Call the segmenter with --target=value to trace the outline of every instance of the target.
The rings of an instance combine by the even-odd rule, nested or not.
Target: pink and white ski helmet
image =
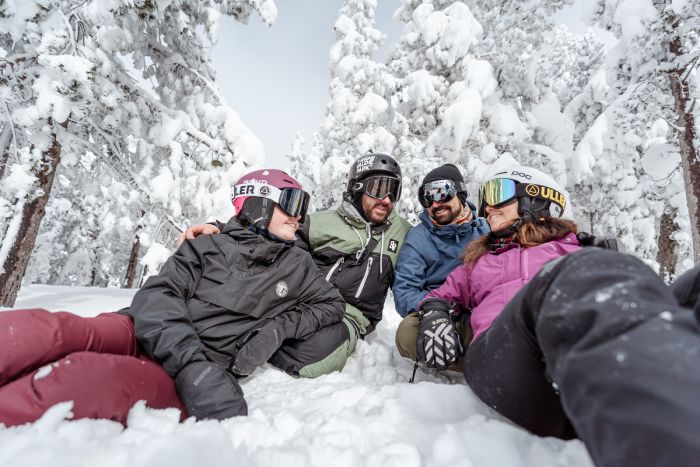
[[[276,169],[263,169],[248,173],[239,179],[233,188],[232,195],[232,201],[236,211],[236,216],[245,215],[255,226],[264,221],[264,228],[268,225],[275,205],[277,205],[290,216],[300,216],[303,224],[308,207],[310,197],[296,180],[284,171]],[[257,198],[262,202],[246,203],[250,198]]]

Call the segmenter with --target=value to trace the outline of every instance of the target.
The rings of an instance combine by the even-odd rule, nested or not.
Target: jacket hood
[[[228,235],[245,247],[240,249],[240,254],[244,256],[249,264],[257,263],[266,264],[272,264],[281,254],[292,246],[292,242],[278,241],[267,238],[261,234],[242,226],[239,220],[234,215],[226,224],[220,234]]]

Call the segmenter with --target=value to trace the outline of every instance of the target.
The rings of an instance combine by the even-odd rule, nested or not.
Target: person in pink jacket
[[[700,267],[694,268],[669,287],[652,270],[635,257],[604,248],[585,248],[581,246],[605,246],[589,235],[578,233],[575,223],[562,217],[568,204],[567,195],[551,177],[532,168],[519,166],[496,174],[484,183],[480,191],[479,216],[486,216],[492,232],[466,247],[463,264],[453,271],[442,286],[429,293],[419,307],[420,326],[416,346],[419,361],[441,370],[455,363],[457,356],[464,353],[464,375],[471,389],[483,402],[514,422],[538,435],[583,440],[597,466],[642,465],[648,466],[697,465],[700,452]],[[462,313],[469,313],[474,335],[463,351],[452,321]]]

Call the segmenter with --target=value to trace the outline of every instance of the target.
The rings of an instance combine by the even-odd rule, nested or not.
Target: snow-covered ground
[[[180,425],[175,410],[151,410],[140,404],[133,407],[126,429],[117,423],[104,420],[71,420],[69,403],[57,405],[34,424],[11,428],[0,425],[0,466],[146,466],[150,467],[203,466],[365,466],[390,467],[439,466],[510,467],[525,466],[590,467],[592,463],[582,442],[538,438],[512,425],[482,404],[457,375],[447,378],[419,372],[416,384],[408,384],[413,365],[399,356],[392,342],[399,319],[389,299],[385,312],[385,319],[367,340],[359,342],[357,350],[343,371],[311,380],[293,378],[271,367],[259,369],[242,382],[249,408],[249,415],[219,422],[187,420]],[[16,308],[42,307],[52,310],[69,310],[85,316],[120,308],[129,304],[133,290],[46,286],[23,287]]]

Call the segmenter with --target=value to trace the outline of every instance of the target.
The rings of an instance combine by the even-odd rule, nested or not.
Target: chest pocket
[[[299,285],[303,278],[292,272],[297,266],[295,261],[285,261],[281,259],[270,265],[255,265],[243,270],[230,267],[227,276],[223,277],[219,267],[210,268],[205,265],[200,282],[193,297],[200,301],[220,307],[224,313],[242,315],[254,318],[271,317],[297,302]]]
[[[393,280],[393,269],[389,255],[381,255],[377,253],[373,253],[367,257],[364,262],[351,264],[351,266],[345,269],[345,277],[339,277],[343,275],[343,270],[339,275],[338,280],[347,283],[347,294],[343,294],[346,300],[357,303],[376,303],[384,301],[388,290]],[[380,265],[380,261],[384,262]]]

